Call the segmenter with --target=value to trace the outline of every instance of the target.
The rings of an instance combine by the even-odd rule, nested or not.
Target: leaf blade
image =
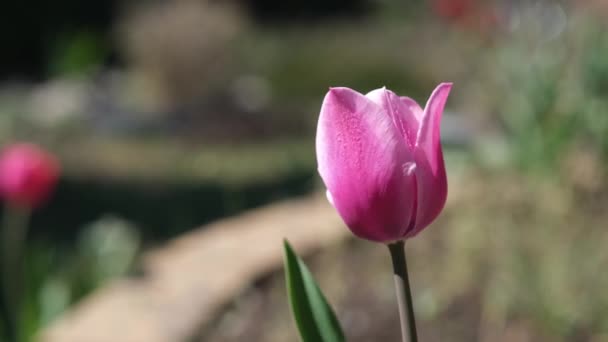
[[[293,316],[301,336],[303,342],[344,342],[345,338],[339,323],[331,307],[304,262],[299,258],[290,245],[287,240],[284,241],[286,282],[289,300]]]

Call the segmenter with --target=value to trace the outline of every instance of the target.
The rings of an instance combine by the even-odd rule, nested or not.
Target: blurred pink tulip
[[[57,182],[59,174],[59,165],[55,158],[35,145],[24,143],[18,143],[9,146],[4,149],[0,156],[0,195],[2,199],[14,205],[23,206],[31,209],[39,206],[47,199],[54,188]]]
[[[440,124],[442,115],[452,84],[443,82],[433,91],[424,110],[413,100],[407,97],[400,97],[386,88],[377,89],[365,95],[348,88],[331,88],[323,101],[317,128],[316,149],[319,172],[327,188],[328,198],[352,232],[359,237],[374,241],[388,243],[413,237],[432,222],[442,210],[447,196],[447,182],[440,137]]]
[[[500,7],[493,2],[474,0],[431,0],[432,11],[439,17],[462,28],[473,30],[485,35],[499,29],[504,28],[504,17],[505,13],[501,13]]]
[[[465,17],[470,14],[470,12],[474,10],[476,5],[473,0],[432,0],[431,3],[433,11],[439,16],[451,20],[459,20]]]

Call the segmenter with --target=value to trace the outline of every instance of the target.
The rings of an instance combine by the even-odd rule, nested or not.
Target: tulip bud
[[[0,155],[0,197],[13,205],[22,206],[32,209],[43,204],[53,190],[57,182],[59,174],[59,165],[55,158],[35,145],[24,143],[18,143],[9,146],[4,149]]]
[[[413,237],[432,222],[442,210],[447,196],[447,181],[440,139],[440,126],[441,118],[451,87],[451,83],[442,83],[434,91],[423,110],[413,99],[402,97],[385,88],[377,89],[365,95],[348,88],[331,88],[323,101],[317,128],[316,147],[318,170],[327,190],[328,198],[352,232],[362,238],[379,242],[388,243]]]

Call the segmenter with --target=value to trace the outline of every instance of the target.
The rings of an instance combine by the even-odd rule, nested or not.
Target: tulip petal
[[[349,88],[332,88],[325,97],[321,110],[317,129],[316,148],[319,172],[328,190],[334,206],[353,233],[360,237],[374,241],[385,242],[398,240],[405,234],[410,224],[414,212],[416,187],[414,159],[400,133],[394,125],[391,116],[372,100]]]
[[[407,106],[414,115],[418,124],[422,121],[423,114],[423,110],[418,103],[414,100],[406,96],[401,96],[400,98],[406,107]]]
[[[432,158],[437,150],[440,146],[440,126],[443,112],[452,84],[450,83],[441,83],[432,93],[425,107],[420,127],[417,136],[416,147],[423,149],[429,160],[434,173],[436,171],[437,165]]]
[[[422,116],[422,110],[416,102],[406,97],[400,97],[393,92],[385,88],[381,88],[372,91],[365,95],[365,96],[379,105],[387,112],[391,115],[394,125],[398,128],[404,139],[412,151],[416,142],[420,119]]]
[[[414,153],[417,166],[416,170],[416,174],[418,185],[418,198],[415,229],[408,233],[408,237],[413,236],[430,224],[439,214],[443,208],[447,197],[447,181],[442,150],[440,140],[440,125],[443,112],[452,84],[450,83],[441,83],[434,91],[430,97],[425,107],[416,142],[416,149]]]

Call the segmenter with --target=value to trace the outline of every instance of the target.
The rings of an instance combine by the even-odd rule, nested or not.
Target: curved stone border
[[[170,242],[164,247],[144,255],[142,259],[145,276],[141,278],[116,280],[103,287],[85,299],[57,321],[42,332],[40,340],[46,342],[168,342],[185,341],[198,331],[201,326],[211,320],[220,309],[260,276],[282,266],[282,238],[288,238],[301,255],[326,245],[334,243],[349,235],[335,212],[321,195],[315,195],[307,198],[288,201],[255,210],[211,224],[186,234]]]

